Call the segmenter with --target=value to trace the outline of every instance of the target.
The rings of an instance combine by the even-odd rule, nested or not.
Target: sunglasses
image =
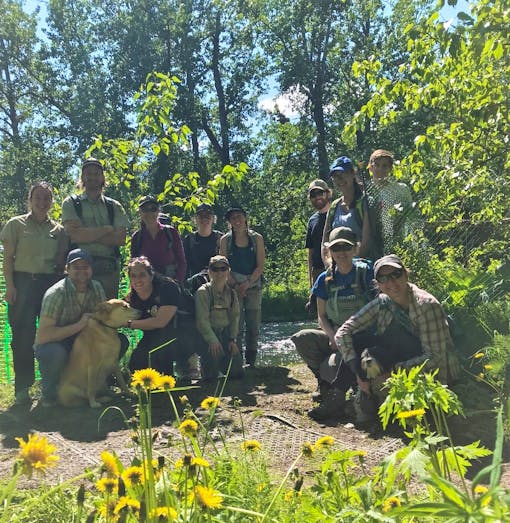
[[[151,212],[155,212],[159,210],[158,206],[154,205],[146,205],[148,206],[144,206],[140,209],[142,213]]]
[[[333,252],[347,252],[353,249],[353,246],[348,244],[336,244],[332,246],[331,245],[330,250]]]
[[[398,269],[388,274],[377,276],[376,279],[379,283],[386,283],[390,281],[391,280],[397,280],[403,275],[404,271],[404,269]]]
[[[322,190],[312,190],[310,193],[310,198],[315,198],[323,195],[324,193],[324,191]]]
[[[223,265],[221,266],[215,266],[209,267],[209,271],[210,270],[213,272],[225,272],[229,270],[229,269],[227,266]]]

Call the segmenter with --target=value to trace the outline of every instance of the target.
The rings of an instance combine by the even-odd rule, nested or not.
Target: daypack
[[[366,277],[367,271],[369,267],[369,261],[363,258],[357,258],[353,260],[356,270],[354,283],[352,287],[355,294],[361,295],[364,294],[370,299],[370,290],[366,285]],[[334,281],[333,277],[332,268],[328,266],[325,283],[328,294],[332,285]]]
[[[103,195],[109,219],[110,225],[114,226],[114,208],[113,199]],[[70,195],[70,198],[73,204],[76,214],[80,220],[83,218],[83,211],[81,199],[76,195]],[[119,246],[114,246],[114,254],[116,258],[121,258]],[[70,244],[70,250],[78,248],[78,244]]]
[[[332,202],[331,206],[327,214],[325,225],[324,224],[325,237],[329,239],[329,235],[332,230],[332,226],[338,205],[340,205],[342,201],[342,198],[338,198]],[[356,201],[354,208],[352,208],[353,214],[357,224],[361,230],[363,229],[364,205],[366,200],[364,195]]]
[[[257,252],[257,248],[256,235],[255,231],[248,229],[248,246],[256,256]],[[227,258],[230,258],[233,254],[233,245],[234,247],[232,232],[226,233],[227,249]]]

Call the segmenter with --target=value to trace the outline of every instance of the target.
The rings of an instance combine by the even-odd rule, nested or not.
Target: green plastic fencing
[[[2,351],[0,358],[0,384],[10,383],[14,383],[14,376],[12,364],[12,353],[10,345],[12,336],[7,315],[7,305],[4,300],[5,292],[5,281],[1,270],[0,273],[0,296],[2,301],[0,305],[0,340]],[[129,355],[142,336],[142,332],[128,329],[120,330],[128,337],[130,344],[127,355]],[[129,283],[127,277],[124,276],[121,280],[119,294],[121,297],[127,295]],[[36,379],[40,378],[36,360]],[[0,266],[3,260],[2,252],[0,250]]]

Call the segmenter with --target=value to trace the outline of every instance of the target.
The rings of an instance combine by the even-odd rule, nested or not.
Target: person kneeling
[[[229,377],[234,379],[243,377],[242,357],[236,339],[238,334],[240,309],[237,295],[227,283],[231,265],[226,257],[219,255],[210,258],[208,269],[210,281],[201,286],[195,294],[195,303],[196,325],[203,338],[208,345],[208,349],[201,357],[202,380],[211,381],[217,379],[220,372],[226,374],[230,366]]]

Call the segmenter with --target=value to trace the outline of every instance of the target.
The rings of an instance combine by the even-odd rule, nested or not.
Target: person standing
[[[173,226],[161,223],[159,219],[160,213],[160,207],[156,197],[150,195],[142,198],[139,203],[139,211],[141,219],[141,228],[134,233],[131,239],[131,258],[146,256],[156,272],[174,279],[182,283],[186,273],[186,263],[182,241],[177,229]]]
[[[211,381],[218,378],[219,372],[226,374],[230,365],[229,378],[234,379],[240,379],[243,375],[242,357],[237,344],[237,339],[239,327],[239,303],[237,295],[228,284],[230,266],[227,258],[218,254],[210,259],[208,270],[210,281],[201,286],[195,294],[197,328],[208,346],[201,358],[202,380]]]
[[[317,211],[308,219],[305,246],[308,253],[307,259],[309,285],[312,289],[316,279],[325,269],[321,254],[323,232],[327,214],[331,205],[332,192],[325,180],[317,179],[311,182],[308,187],[308,197],[312,205]],[[316,311],[316,299],[315,294],[311,293],[305,308],[309,311]]]
[[[13,217],[6,224],[0,234],[0,239],[3,243],[3,270],[6,286],[5,298],[8,304],[8,319],[12,333],[11,345],[15,378],[15,404],[25,404],[30,402],[29,389],[35,381],[33,347],[36,330],[36,321],[40,313],[41,304],[45,291],[63,277],[63,271],[68,245],[68,239],[61,224],[51,219],[48,214],[53,202],[53,192],[50,185],[45,181],[36,183],[30,188],[28,198],[28,214]]]
[[[42,302],[41,315],[34,348],[41,375],[41,387],[42,391],[41,406],[48,407],[55,405],[57,396],[57,387],[62,373],[68,360],[73,343],[78,333],[87,325],[89,317],[99,303],[106,300],[105,292],[100,282],[92,279],[92,270],[93,260],[89,253],[81,249],[74,249],[68,253],[66,263],[66,277],[55,284],[46,291]],[[127,349],[128,341],[123,335],[119,334],[121,341],[121,355]]]
[[[79,185],[84,191],[78,195],[71,195],[64,200],[62,208],[62,219],[65,229],[71,240],[73,246],[86,249],[93,259],[93,268],[94,278],[102,283],[107,298],[118,298],[118,293],[121,265],[119,248],[125,244],[126,234],[129,222],[124,210],[119,202],[111,198],[104,196],[105,179],[103,167],[100,161],[91,157],[83,162],[81,176]]]
[[[381,149],[377,149],[370,155],[368,169],[372,176],[371,182],[367,185],[366,189],[370,204],[374,242],[376,250],[374,258],[378,258],[393,251],[396,245],[406,234],[405,226],[414,207],[411,192],[408,186],[396,180],[391,176],[394,160],[392,152]]]
[[[248,366],[254,367],[256,361],[261,318],[262,288],[262,278],[265,262],[265,254],[264,241],[262,235],[248,228],[247,212],[240,207],[229,208],[224,217],[229,223],[231,230],[220,239],[220,254],[228,259],[231,269],[229,277],[229,283],[237,293],[240,304],[240,314],[238,342],[238,347],[242,347],[242,338],[245,333],[245,361]]]
[[[212,228],[216,222],[216,217],[212,206],[206,203],[203,203],[197,206],[194,220],[197,226],[197,230],[192,232],[185,236],[183,243],[187,267],[186,277],[189,279],[208,270],[209,260],[219,253],[219,243],[223,233]]]

